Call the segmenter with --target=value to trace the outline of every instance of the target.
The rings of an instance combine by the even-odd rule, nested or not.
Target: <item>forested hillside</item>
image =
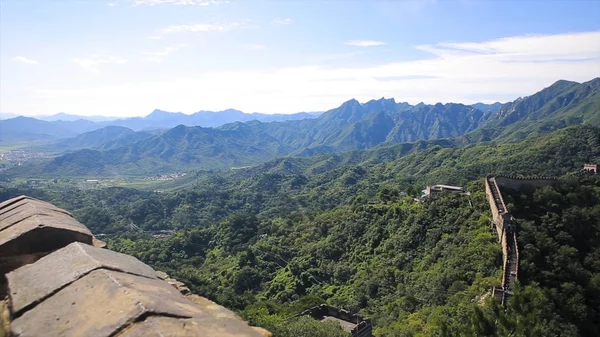
[[[278,336],[343,336],[340,329],[305,319],[289,319],[291,315],[322,302],[355,310],[374,320],[376,336],[573,336],[597,334],[599,305],[596,300],[599,289],[597,258],[600,247],[598,240],[600,181],[596,178],[579,178],[571,174],[600,155],[600,132],[594,127],[570,127],[539,138],[499,146],[483,145],[460,148],[433,146],[393,160],[378,160],[376,153],[389,155],[409,149],[381,149],[365,154],[277,160],[252,169],[225,173],[200,173],[183,191],[159,193],[120,188],[93,190],[0,190],[0,200],[22,193],[47,200],[70,211],[96,234],[105,234],[111,248],[131,254],[185,282],[193,290],[239,312],[253,323],[271,330]],[[495,172],[529,175],[567,175],[557,187],[510,195],[506,201],[520,224],[521,282],[506,311],[499,309],[489,295],[490,288],[500,283],[502,254],[490,224],[490,213],[483,189],[482,177]],[[431,202],[419,203],[412,200],[426,184],[453,183],[465,185],[472,195],[445,195]],[[151,236],[152,230],[175,230],[173,234],[163,239]],[[146,231],[133,230],[132,223]]]
[[[507,205],[516,219],[519,228],[518,237],[520,258],[519,283],[516,294],[510,301],[506,312],[495,310],[491,308],[483,308],[475,313],[479,316],[480,335],[493,336],[596,336],[600,334],[600,323],[598,319],[600,312],[600,229],[600,179],[598,175],[586,177],[573,177],[562,179],[553,187],[547,187],[534,190],[515,191],[509,189],[502,191],[506,196]]]

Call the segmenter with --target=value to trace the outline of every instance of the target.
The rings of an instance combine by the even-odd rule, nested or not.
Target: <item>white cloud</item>
[[[17,56],[13,58],[13,60],[29,64],[35,64],[39,63],[35,60],[21,56]]]
[[[272,21],[272,23],[280,25],[287,25],[293,23],[293,20],[290,18],[284,18],[282,19],[276,19]]]
[[[133,5],[138,6],[152,6],[165,4],[182,5],[187,5],[205,7],[205,6],[218,5],[224,3],[228,3],[228,1],[212,0],[132,0]]]
[[[182,43],[177,45],[166,47],[161,51],[155,52],[143,52],[142,54],[146,56],[142,61],[159,63],[163,61],[165,57],[174,52],[186,46],[187,45]]]
[[[110,7],[114,7],[118,5],[118,3],[114,2],[110,2],[106,4]]]
[[[86,69],[93,71],[98,71],[98,66],[105,64],[122,64],[126,63],[126,60],[120,57],[112,56],[102,56],[94,55],[87,58],[73,58],[72,61],[78,65]]]
[[[354,46],[365,47],[377,46],[386,45],[387,43],[382,41],[364,40],[349,40],[351,41],[347,41],[343,44]]]
[[[332,108],[353,97],[361,101],[385,96],[412,103],[458,102],[471,103],[479,101],[512,100],[520,96],[532,94],[560,79],[584,81],[600,76],[600,31],[554,35],[520,36],[483,42],[442,43],[418,47],[432,53],[429,57],[418,60],[375,64],[362,67],[331,67],[313,66],[282,68],[265,71],[215,71],[192,77],[163,81],[135,81],[91,88],[51,89],[37,91],[30,104],[42,102],[47,111],[85,111],[90,114],[100,114],[110,110],[112,114],[126,115],[147,113],[158,107],[173,111],[193,112],[201,109],[218,110],[232,107],[247,111],[256,111],[268,113],[288,113],[300,111],[318,111]],[[17,113],[25,113],[19,107],[22,102],[15,99],[12,105],[3,102],[3,108]]]
[[[154,40],[161,40],[164,38],[161,36],[155,35],[153,36],[148,36],[147,39]]]
[[[167,27],[161,30],[162,33],[168,33],[191,32],[221,32],[230,31],[239,28],[248,27],[248,21],[234,21],[236,22],[214,23],[203,23],[184,25],[175,25]]]

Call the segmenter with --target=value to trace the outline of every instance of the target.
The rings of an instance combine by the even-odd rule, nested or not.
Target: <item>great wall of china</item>
[[[486,195],[489,203],[492,215],[492,220],[502,248],[503,256],[503,273],[501,285],[493,289],[493,295],[498,302],[505,306],[507,300],[513,293],[515,282],[518,278],[519,255],[518,244],[518,227],[516,222],[507,207],[500,189],[500,187],[516,190],[521,190],[524,188],[536,188],[553,185],[557,180],[557,178],[551,177],[527,177],[505,176],[486,176],[485,183]]]

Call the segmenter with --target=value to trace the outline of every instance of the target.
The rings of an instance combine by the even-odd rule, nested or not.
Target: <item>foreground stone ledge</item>
[[[151,267],[131,256],[99,248],[105,246],[103,242],[96,240],[88,229],[72,217],[70,213],[51,204],[24,196],[0,203],[0,301],[0,315],[0,336],[45,337],[171,336],[176,337],[212,336],[217,337],[272,337],[271,333],[263,329],[251,327],[233,312],[205,298],[192,294],[185,284],[169,277],[166,273],[154,271]],[[3,301],[5,290],[9,296]]]
[[[93,337],[112,336],[143,316],[156,315],[164,315],[172,317],[206,319],[210,317],[167,284],[157,279],[153,279],[112,271],[100,269],[95,271],[76,281],[23,314],[11,322],[11,332],[17,336],[84,336]]]
[[[6,275],[10,290],[11,307],[14,315],[19,315],[24,308],[42,300],[94,270],[102,268],[119,271],[149,278],[156,278],[154,270],[148,266],[131,256],[75,242],[40,259],[34,264],[26,265]]]
[[[7,201],[0,204],[0,259],[5,261],[12,256],[50,252],[77,241],[89,244],[93,243],[92,233],[83,225],[76,220],[67,212],[56,207],[49,203],[22,196]],[[11,270],[1,269],[3,275]]]

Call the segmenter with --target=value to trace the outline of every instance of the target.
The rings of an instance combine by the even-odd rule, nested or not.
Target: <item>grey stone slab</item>
[[[9,291],[13,313],[17,315],[25,308],[41,301],[62,288],[94,270],[102,268],[120,271],[149,278],[156,278],[156,272],[150,267],[140,261],[135,257],[75,242],[40,259],[34,263],[22,267],[7,274],[6,277],[8,281]]]
[[[6,256],[32,253],[42,251],[51,251],[65,246],[74,241],[78,241],[92,244],[92,234],[87,228],[74,219],[67,216],[53,216],[36,214],[25,218],[18,222],[0,231],[0,255]]]
[[[186,318],[193,318],[199,322],[212,318],[197,306],[163,281],[119,272],[100,269],[92,272],[67,286],[11,322],[11,331],[15,336],[26,337],[81,337],[100,337],[113,336],[140,318],[155,315]]]
[[[11,203],[7,203],[5,207],[0,208],[0,216],[8,212],[24,207],[32,208],[49,209],[58,211],[66,214],[71,215],[72,214],[63,209],[59,208],[52,204],[47,202],[32,198],[24,196],[19,197],[9,200]]]
[[[74,232],[72,237],[82,239],[67,240],[65,245],[73,241],[82,241],[88,243],[92,243],[91,233],[86,227],[71,216],[67,211],[60,209],[49,203],[23,196],[3,202],[4,207],[0,211],[0,254],[6,256],[16,254],[26,254],[42,251],[32,243],[38,243],[40,238],[33,238],[33,241],[27,242],[10,242],[17,240],[23,241],[24,234],[37,229],[48,227]],[[60,248],[50,244],[41,246],[48,246],[55,249]],[[52,232],[47,230],[37,234],[47,233]],[[60,236],[65,240],[67,235]]]
[[[62,209],[55,207],[50,207],[44,204],[39,204],[34,201],[30,202],[26,200],[26,202],[21,203],[14,207],[8,207],[10,208],[0,214],[0,222],[6,221],[4,220],[16,214],[25,212],[27,214],[37,213],[40,214],[54,214],[56,213],[66,215],[72,217],[70,213]]]
[[[48,223],[48,224],[60,222],[60,223],[67,224],[84,229],[88,229],[72,217],[63,213],[58,212],[49,210],[31,209],[23,209],[18,212],[12,213],[7,217],[0,222],[0,233],[4,230],[10,227],[18,224],[23,221],[35,216],[39,216],[38,220],[40,221],[40,224]]]
[[[21,195],[14,198],[9,199],[0,203],[0,210],[14,203],[29,197],[28,197],[25,195]]]

